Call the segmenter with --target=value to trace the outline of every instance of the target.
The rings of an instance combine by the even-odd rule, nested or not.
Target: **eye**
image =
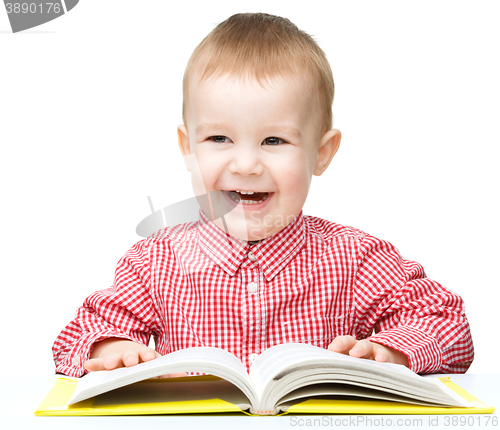
[[[263,144],[272,146],[276,146],[287,142],[280,138],[276,137],[268,137],[267,139],[266,137],[262,143]]]
[[[217,143],[228,143],[232,141],[228,138],[228,137],[220,135],[215,135],[217,136],[211,136],[207,139]]]

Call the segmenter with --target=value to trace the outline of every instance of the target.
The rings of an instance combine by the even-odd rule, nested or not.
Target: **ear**
[[[183,155],[187,170],[191,172],[191,155],[190,157],[191,152],[190,148],[188,132],[186,127],[183,123],[177,127],[178,139],[178,144],[181,151]]]
[[[313,174],[319,177],[326,170],[337,151],[339,147],[341,139],[341,132],[337,129],[333,129],[325,133],[321,140],[318,148],[318,152],[317,159]]]

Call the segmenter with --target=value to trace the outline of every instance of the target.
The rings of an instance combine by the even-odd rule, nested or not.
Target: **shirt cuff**
[[[416,373],[435,373],[439,371],[442,366],[442,355],[441,350],[437,341],[426,333],[416,328],[409,326],[402,326],[385,330],[367,338],[367,340],[381,344],[395,349],[401,352],[407,356],[409,364],[409,368]]]
[[[56,373],[60,373],[74,377],[79,377],[88,373],[83,364],[90,359],[90,355],[94,345],[97,342],[109,338],[120,338],[126,340],[130,340],[136,342],[140,341],[122,333],[110,332],[102,332],[100,333],[87,333],[83,335],[70,347],[65,355],[60,357],[56,364]]]

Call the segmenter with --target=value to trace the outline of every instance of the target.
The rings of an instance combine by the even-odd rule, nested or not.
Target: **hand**
[[[354,337],[348,335],[336,337],[328,347],[328,350],[348,355],[355,357],[369,359],[380,362],[386,362],[398,364],[402,364],[409,368],[409,364],[407,356],[401,352],[389,347],[365,339],[358,342]]]
[[[142,344],[127,340],[116,338],[110,338],[96,343],[91,353],[90,359],[84,363],[84,367],[89,371],[111,370],[122,367],[130,367],[140,363],[150,361],[161,356],[158,352]],[[158,378],[167,377],[176,377],[187,376],[187,373],[176,373],[172,374],[159,376]]]

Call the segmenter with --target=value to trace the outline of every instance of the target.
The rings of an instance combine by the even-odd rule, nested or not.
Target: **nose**
[[[260,157],[259,149],[250,145],[235,145],[229,165],[229,171],[234,174],[239,174],[245,176],[255,175],[258,176],[264,172],[264,166]]]

